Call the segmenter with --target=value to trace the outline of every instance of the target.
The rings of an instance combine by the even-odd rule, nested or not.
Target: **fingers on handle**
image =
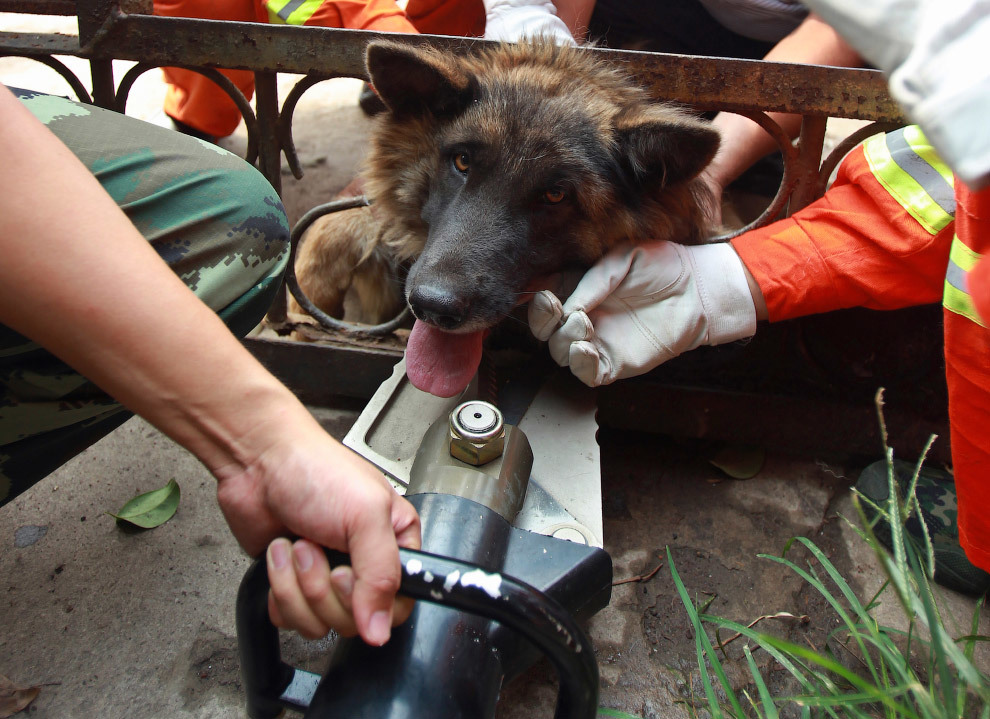
[[[273,623],[282,628],[293,629],[308,639],[322,638],[332,628],[345,635],[354,634],[356,630],[349,608],[344,606],[331,584],[331,571],[324,552],[317,546],[305,540],[300,540],[293,544],[285,538],[278,538],[270,544],[267,553],[268,572],[271,589],[269,595],[269,612]]]
[[[419,516],[412,504],[403,497],[396,495],[392,506],[392,526],[398,546],[404,548],[418,550],[422,547],[421,526]]]
[[[388,640],[393,623],[395,595],[399,588],[401,577],[396,536],[392,527],[391,512],[367,512],[360,518],[361,522],[353,526],[347,542],[355,578],[353,597],[354,617],[360,634],[367,643],[376,646],[381,646]],[[399,499],[398,495],[394,495],[394,501]],[[416,531],[418,535],[418,521]]]

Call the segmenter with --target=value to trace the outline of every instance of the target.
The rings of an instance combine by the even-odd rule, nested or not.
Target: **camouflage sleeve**
[[[277,293],[289,256],[289,232],[284,210],[276,192],[259,172],[239,158],[214,145],[111,112],[65,99],[11,88],[27,108],[79,157],[176,274],[208,305],[216,311],[236,334],[243,336],[261,320]],[[78,374],[27,339],[0,325],[0,505],[14,497],[129,417],[122,407]]]

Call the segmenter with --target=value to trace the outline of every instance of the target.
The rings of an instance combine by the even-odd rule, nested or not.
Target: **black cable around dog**
[[[325,328],[356,334],[379,336],[392,333],[406,322],[410,314],[408,305],[393,319],[377,325],[366,325],[348,322],[331,317],[313,304],[300,287],[295,272],[295,261],[303,234],[319,217],[336,212],[371,205],[365,195],[330,202],[316,207],[307,212],[293,228],[290,238],[291,247],[289,263],[284,280],[290,291],[301,307]]]

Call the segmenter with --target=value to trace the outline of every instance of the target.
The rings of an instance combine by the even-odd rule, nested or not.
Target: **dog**
[[[712,231],[708,219],[712,196],[699,176],[718,150],[719,133],[706,121],[681,108],[652,101],[648,94],[598,54],[537,40],[514,44],[488,44],[465,54],[376,39],[366,48],[366,65],[371,82],[387,109],[376,121],[363,175],[371,207],[323,217],[304,234],[295,269],[302,290],[324,311],[339,317],[349,288],[362,300],[355,320],[381,322],[407,303],[416,319],[406,349],[407,373],[415,386],[441,396],[452,396],[465,387],[479,364],[483,333],[509,314],[541,278],[571,267],[588,268],[616,245],[659,239],[694,244],[706,241]],[[404,292],[396,278],[405,274]]]

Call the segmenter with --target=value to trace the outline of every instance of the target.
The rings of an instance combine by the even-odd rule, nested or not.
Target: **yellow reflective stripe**
[[[960,267],[964,272],[968,272],[972,270],[982,257],[982,255],[965,245],[958,237],[954,237],[950,250],[950,263]]]
[[[304,25],[321,6],[325,0],[270,0],[267,5],[270,21],[274,23],[281,23],[293,25]]]
[[[986,326],[979,316],[968,292],[967,275],[983,256],[969,248],[955,236],[950,249],[949,263],[947,268],[943,299],[943,306],[954,313],[964,316],[983,327]]]
[[[951,188],[954,184],[954,176],[951,170],[937,154],[920,127],[916,125],[911,125],[903,128],[904,138],[914,151],[932,167],[938,173]]]
[[[946,309],[955,313],[966,317],[982,327],[986,327],[977,312],[969,295],[948,284],[947,281],[944,292],[943,305]]]
[[[903,131],[871,137],[864,145],[864,153],[872,173],[897,202],[930,234],[935,234],[943,229],[954,220],[954,201],[952,197],[952,177],[919,130],[915,128],[909,132]],[[890,144],[898,148],[892,153]]]

